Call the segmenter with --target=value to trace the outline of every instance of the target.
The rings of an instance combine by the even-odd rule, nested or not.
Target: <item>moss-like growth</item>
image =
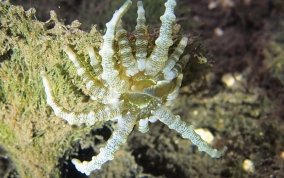
[[[14,6],[4,1],[0,1],[0,14],[1,18],[0,25],[0,69],[0,134],[0,144],[4,146],[15,165],[20,177],[60,177],[58,168],[56,168],[56,164],[61,156],[80,138],[87,134],[92,128],[88,127],[78,128],[73,128],[59,118],[54,117],[51,111],[47,106],[40,76],[40,70],[50,69],[55,92],[58,99],[62,99],[61,103],[68,103],[75,106],[82,102],[85,98],[79,88],[72,88],[73,83],[80,85],[75,78],[74,82],[75,70],[62,50],[62,45],[67,44],[71,44],[82,55],[86,55],[84,50],[88,44],[96,47],[100,44],[101,36],[93,26],[90,33],[83,32],[77,28],[80,24],[76,21],[67,27],[58,21],[55,13],[51,11],[51,18],[46,22],[40,22],[36,20],[35,13],[35,9],[32,8],[26,11],[20,6]],[[70,93],[75,95],[70,98],[62,96],[69,96]]]
[[[272,75],[274,77],[278,80],[279,80],[283,87],[284,85],[284,77],[283,73],[284,69],[284,44],[283,46],[284,40],[284,33],[280,31],[281,30],[283,29],[284,25],[282,22],[279,32],[274,33],[277,34],[273,36],[274,39],[269,42],[266,49],[264,49],[264,56],[265,58],[264,63],[265,69],[268,69]]]

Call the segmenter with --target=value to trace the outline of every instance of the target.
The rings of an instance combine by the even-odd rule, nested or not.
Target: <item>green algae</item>
[[[0,143],[6,149],[14,164],[20,177],[60,177],[58,168],[56,168],[58,160],[78,139],[83,137],[93,129],[89,127],[77,128],[68,125],[59,118],[54,117],[51,112],[46,103],[41,79],[39,74],[41,70],[49,69],[56,95],[60,98],[64,98],[64,102],[70,101],[70,105],[77,105],[82,101],[84,97],[80,87],[72,88],[73,83],[80,85],[76,83],[75,70],[65,55],[62,51],[61,46],[65,44],[75,45],[74,47],[81,55],[87,55],[86,53],[82,54],[86,46],[90,44],[96,48],[101,40],[101,35],[93,28],[90,33],[83,32],[77,28],[79,25],[77,21],[68,26],[63,25],[56,17],[55,13],[51,11],[51,18],[46,22],[40,22],[35,19],[35,9],[32,8],[26,11],[20,6],[15,6],[11,5],[7,2],[1,1],[0,4],[0,43],[1,47],[0,52],[0,97],[1,95],[0,104]],[[71,98],[62,97],[71,92]],[[100,126],[100,122],[99,124],[93,128]],[[63,72],[65,77],[61,76]]]

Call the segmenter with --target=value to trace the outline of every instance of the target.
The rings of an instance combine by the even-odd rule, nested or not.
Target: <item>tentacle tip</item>
[[[83,162],[82,162],[79,160],[75,158],[73,159],[71,160],[73,161],[71,161],[79,172],[84,173],[82,174],[90,175],[90,172],[86,170],[84,165]]]
[[[221,150],[216,150],[217,152],[215,156],[212,157],[214,158],[219,158],[223,156],[227,150],[228,149],[225,145]]]

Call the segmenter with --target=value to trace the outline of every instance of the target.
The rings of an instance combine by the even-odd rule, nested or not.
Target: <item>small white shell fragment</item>
[[[217,36],[223,36],[224,35],[224,31],[219,27],[218,27],[214,29],[214,34]]]
[[[222,77],[222,82],[226,84],[228,88],[229,87],[230,87],[234,85],[235,83],[235,79],[232,74],[228,73],[226,75],[225,73]]]
[[[198,111],[196,110],[194,110],[193,113],[193,115],[198,115]]]
[[[208,5],[208,9],[211,10],[216,8],[217,6],[217,2],[213,1],[211,1]]]
[[[256,170],[255,169],[254,165],[252,161],[248,159],[245,159],[242,165],[244,170],[247,172],[252,173]]]
[[[214,138],[213,134],[207,129],[199,128],[194,130],[196,131],[195,132],[199,135],[200,135],[200,137],[208,143],[211,144],[213,142]]]
[[[281,158],[284,159],[284,151],[282,151],[280,155]]]

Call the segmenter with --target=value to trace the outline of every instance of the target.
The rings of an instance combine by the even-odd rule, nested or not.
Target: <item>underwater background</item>
[[[187,68],[184,72],[185,76],[180,94],[171,107],[174,114],[180,115],[183,120],[213,137],[212,146],[219,148],[226,145],[229,149],[221,159],[214,159],[203,153],[173,130],[158,122],[152,125],[148,133],[143,134],[134,129],[126,143],[115,155],[115,159],[103,165],[101,170],[94,171],[89,177],[128,177],[151,178],[174,177],[178,178],[195,177],[225,178],[250,177],[284,177],[284,12],[284,2],[280,0],[177,0],[175,11],[181,34],[191,35],[198,42],[194,49],[202,51],[207,60],[206,68]],[[109,138],[115,124],[110,122],[93,128],[74,128],[70,126],[62,126],[64,122],[57,118],[45,103],[42,85],[37,73],[40,66],[49,63],[53,66],[57,78],[56,83],[64,83],[57,86],[59,95],[67,97],[62,101],[74,106],[79,101],[89,101],[82,94],[79,83],[74,82],[78,88],[66,87],[64,81],[68,80],[67,85],[76,79],[74,71],[67,62],[61,61],[59,36],[56,42],[51,43],[52,47],[28,48],[22,51],[20,45],[14,49],[4,49],[4,38],[0,39],[2,47],[0,55],[0,130],[0,143],[2,148],[0,152],[0,177],[20,177],[19,175],[32,175],[34,171],[47,177],[87,177],[77,172],[69,159],[78,155],[83,159],[88,159],[99,151]],[[23,6],[25,11],[32,7],[36,8],[35,19],[44,23],[51,19],[49,10],[54,10],[59,20],[67,26],[76,20],[82,25],[74,25],[74,33],[78,39],[74,37],[72,42],[81,39],[86,43],[100,43],[99,33],[104,33],[105,27],[115,10],[123,4],[124,0],[36,0],[10,0],[10,4]],[[149,34],[155,39],[160,25],[160,17],[164,11],[164,0],[143,0]],[[123,25],[131,38],[136,24],[136,0],[123,18]],[[6,7],[1,9],[0,32],[4,31],[3,25],[6,19],[18,19],[6,14],[11,13]],[[42,62],[36,54],[30,52],[34,50],[46,50],[56,58],[46,54],[46,60],[53,58],[48,62]],[[31,158],[37,166],[27,168],[21,166],[25,158]],[[14,56],[20,56],[22,60],[25,53],[28,65]],[[56,148],[57,154],[46,155],[49,151]],[[24,118],[32,118],[32,124],[26,124]],[[34,36],[25,34],[14,40]],[[71,92],[77,99],[67,98]],[[193,76],[194,70],[203,71]],[[29,80],[25,75],[35,76]],[[95,23],[98,32],[93,32]],[[32,143],[35,149],[29,152]],[[62,35],[52,31],[51,35]],[[31,30],[37,33],[35,25]],[[56,26],[51,22],[50,29]],[[30,135],[28,130],[32,130],[34,134]],[[38,131],[38,127],[46,129]],[[66,133],[70,135],[64,140]],[[31,53],[31,60],[27,59]],[[49,135],[42,138],[45,133]],[[83,135],[84,139],[78,138]]]

